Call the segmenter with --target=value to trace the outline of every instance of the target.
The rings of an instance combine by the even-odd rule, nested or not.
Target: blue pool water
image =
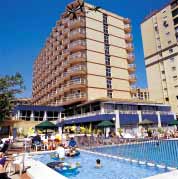
[[[145,165],[141,165],[133,163],[133,164],[129,162],[111,158],[100,156],[94,154],[90,154],[85,152],[81,152],[80,156],[72,158],[66,158],[64,162],[71,163],[69,164],[78,162],[81,164],[81,168],[80,168],[71,175],[72,174],[62,174],[64,175],[70,179],[140,179],[162,173],[167,171],[165,169],[161,169],[154,167],[149,167]],[[50,154],[45,154],[41,155],[37,155],[33,157],[36,160],[38,160],[46,164],[54,161],[56,161],[51,159]],[[102,168],[99,169],[95,168],[95,164],[98,157],[101,160]]]
[[[116,156],[120,156],[133,159],[144,161],[146,161],[162,165],[171,166],[169,167],[174,167],[178,168],[178,140],[161,140],[159,141],[154,141],[144,142],[140,144],[132,144],[116,146],[96,148],[92,149],[92,151],[108,154]]]

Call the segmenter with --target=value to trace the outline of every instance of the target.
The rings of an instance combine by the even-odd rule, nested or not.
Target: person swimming
[[[96,162],[95,168],[101,168],[102,167],[100,159],[97,159]]]

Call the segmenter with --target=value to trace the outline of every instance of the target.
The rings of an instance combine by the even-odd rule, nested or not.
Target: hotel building
[[[178,37],[178,1],[174,0],[159,10],[154,12],[149,16],[145,18],[141,25],[142,36],[144,52],[146,68],[148,83],[148,87],[150,95],[150,99],[156,101],[162,102],[171,105],[173,111],[178,115],[178,47],[177,43]]]
[[[35,61],[34,65],[33,82],[33,105],[70,105],[85,102],[92,100],[103,98],[131,99],[132,88],[131,86],[136,82],[136,78],[134,74],[135,69],[132,40],[130,20],[99,8],[98,10],[93,6],[79,1],[75,1],[67,5],[66,10],[61,16],[60,20],[58,20],[39,55]]]
[[[45,44],[34,64],[33,85],[33,105],[25,105],[17,106],[14,110],[15,120],[35,125],[37,123],[44,120],[50,120],[57,124],[61,133],[64,126],[76,125],[77,126],[88,126],[92,125],[92,129],[96,128],[97,124],[102,121],[107,120],[112,121],[115,125],[115,130],[118,135],[118,128],[126,128],[130,130],[138,131],[138,123],[142,122],[145,118],[152,121],[155,127],[166,126],[175,119],[174,113],[172,113],[169,105],[147,101],[142,101],[139,99],[133,99],[131,94],[136,92],[136,89],[132,87],[136,80],[134,74],[135,70],[133,50],[131,30],[130,20],[99,8],[79,1],[75,1],[66,7],[66,11],[61,15],[61,19],[57,22]]]

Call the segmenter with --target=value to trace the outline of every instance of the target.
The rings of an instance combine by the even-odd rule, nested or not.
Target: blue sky
[[[32,75],[33,63],[44,43],[50,33],[51,29],[55,26],[55,22],[59,19],[60,15],[64,10],[67,3],[71,2],[71,0],[32,0],[28,1],[24,0],[0,0],[0,75],[10,74],[14,74],[15,72],[19,72],[23,75],[25,83],[26,89],[24,93],[21,97],[31,97]],[[145,87],[147,86],[143,52],[141,36],[140,25],[145,16],[149,14],[150,12],[163,6],[171,0],[135,0],[137,1],[129,0],[85,0],[89,3],[96,5],[125,17],[129,17],[132,21],[133,32],[136,61],[137,69],[136,73],[138,81],[136,85],[141,87]]]

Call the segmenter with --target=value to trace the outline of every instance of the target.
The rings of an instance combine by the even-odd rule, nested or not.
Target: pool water
[[[120,156],[133,159],[150,162],[155,163],[160,165],[164,165],[172,167],[178,168],[178,140],[164,140],[160,141],[150,141],[145,143],[137,144],[124,145],[107,147],[93,148],[92,151],[101,153],[108,154],[116,156]]]
[[[140,165],[136,163],[132,163],[122,160],[115,159],[94,154],[90,154],[86,152],[81,152],[80,156],[79,156],[72,158],[66,158],[64,161],[67,163],[74,164],[78,161],[81,165],[82,166],[76,170],[73,174],[67,174],[63,173],[64,176],[71,179],[139,179],[155,175],[161,173],[166,172],[167,170],[154,167],[150,167],[145,165]],[[43,163],[48,164],[46,163],[57,161],[52,159],[51,160],[50,154],[44,154],[42,155],[35,155],[33,158],[42,162]],[[96,159],[98,159],[98,157],[101,161],[102,167],[98,169],[96,168],[95,167]]]

